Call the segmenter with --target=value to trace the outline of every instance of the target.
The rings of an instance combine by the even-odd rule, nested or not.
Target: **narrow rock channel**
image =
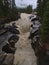
[[[16,25],[20,26],[19,27],[18,30],[19,28],[20,32],[19,38],[20,36],[19,40],[15,45],[15,47],[17,47],[14,57],[14,65],[36,65],[36,63],[37,65],[36,60],[37,62],[36,57],[33,50],[31,46],[31,42],[28,38],[30,33],[30,24],[31,24],[28,17],[30,15],[28,14],[22,14],[21,17],[21,19],[17,21]],[[16,21],[15,20],[15,22],[16,22]]]

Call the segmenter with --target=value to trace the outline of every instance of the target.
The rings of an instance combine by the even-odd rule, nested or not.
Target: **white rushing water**
[[[21,15],[21,19],[20,19],[17,21],[15,21],[17,26],[20,28],[18,28],[20,32],[19,38],[20,36],[19,40],[15,45],[16,48],[17,46],[17,49],[14,56],[14,65],[36,65],[36,59],[33,49],[31,47],[31,42],[28,38],[30,33],[30,28],[31,22],[30,22],[28,17],[29,17],[30,14],[28,14],[22,13]]]

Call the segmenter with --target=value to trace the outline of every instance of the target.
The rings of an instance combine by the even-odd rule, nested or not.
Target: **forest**
[[[7,23],[11,21],[18,20],[20,17],[20,13],[22,12],[31,13],[32,11],[32,7],[30,5],[25,8],[21,9],[22,8],[17,8],[16,3],[15,5],[15,0],[0,0],[0,24],[2,22],[3,23]]]
[[[38,0],[37,13],[38,17],[39,15],[41,19],[41,24],[42,24],[40,28],[40,37],[42,42],[40,43],[49,43],[49,0]]]
[[[6,22],[14,20],[16,20],[20,17],[16,8],[15,1],[16,0],[0,0],[0,21],[5,22],[6,20]]]

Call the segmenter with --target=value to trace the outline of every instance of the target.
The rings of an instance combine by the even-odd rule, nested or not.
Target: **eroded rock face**
[[[16,50],[15,46],[15,42],[16,44],[19,39],[19,36],[15,34],[20,34],[19,29],[18,31],[16,26],[12,26],[10,25],[8,26],[3,27],[5,28],[2,27],[1,31],[0,29],[0,41],[1,39],[0,44],[0,65],[12,65],[13,63],[15,50]],[[1,53],[4,53],[2,57],[2,60],[1,57]],[[7,55],[4,56],[5,52]],[[8,43],[7,44],[7,42],[8,42]],[[11,54],[11,55],[10,56],[10,54]],[[10,59],[9,60],[9,58],[10,58]]]
[[[19,36],[15,35],[11,36],[8,40],[9,44],[10,42],[17,43],[18,39],[19,41]]]
[[[16,47],[15,49],[15,44],[19,39],[20,38],[16,35],[12,35],[14,36],[10,37],[8,41],[10,43],[7,43],[4,47],[3,45],[2,51],[6,53],[15,53]]]
[[[18,29],[14,29],[10,31],[15,34],[20,34],[19,30]]]
[[[12,22],[11,30],[8,30],[15,34],[20,34],[19,30],[17,28],[19,27],[15,25],[17,24],[13,23]]]
[[[14,54],[13,56],[13,54],[9,54],[1,53],[0,56],[0,65],[13,65]]]
[[[2,51],[6,53],[15,53],[16,48],[15,47],[15,42],[16,44],[19,39],[20,38],[16,35],[12,35],[14,36],[10,37],[8,41],[10,43],[7,43],[4,47],[3,45]]]
[[[7,45],[3,46],[2,51],[6,53],[15,53],[15,50],[17,50],[13,47],[9,45],[11,44],[5,44]]]
[[[16,47],[15,49],[15,44],[19,39],[20,38],[16,35],[11,37],[10,37],[7,44],[3,46],[2,51],[6,53],[15,53]]]
[[[5,26],[5,29],[10,32],[14,34],[20,34],[19,30],[17,29],[18,27],[14,24],[16,23],[12,23],[12,25],[9,25]]]

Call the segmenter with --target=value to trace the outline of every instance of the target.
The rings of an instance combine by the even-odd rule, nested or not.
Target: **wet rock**
[[[31,45],[34,50],[35,50],[38,45],[39,41],[39,35],[36,35],[36,37],[35,35],[31,41]]]
[[[16,25],[16,23],[12,23],[12,27],[14,28],[18,28]]]
[[[29,39],[33,39],[33,37],[39,34],[38,29],[36,30],[32,30],[30,33]]]
[[[12,54],[1,53],[0,56],[0,65],[13,65],[13,63],[14,55]]]
[[[19,36],[15,35],[11,36],[8,40],[9,44],[12,40],[14,42],[12,43],[17,43],[19,39]]]
[[[19,30],[15,29],[9,31],[13,33],[16,34],[20,34]]]
[[[7,32],[7,30],[3,29],[1,29],[0,32],[0,36]]]
[[[36,21],[40,19],[37,18],[35,18],[30,21]]]
[[[11,46],[11,44],[5,44],[7,45],[3,46],[2,51],[6,53],[15,53],[16,48]]]
[[[31,46],[33,49],[34,51],[36,47],[36,43],[31,42]]]
[[[13,65],[14,55],[12,54],[7,54],[7,55],[3,63],[3,65]]]
[[[6,54],[2,54],[1,52],[0,57],[0,65],[2,65],[3,62],[6,56]]]
[[[19,30],[16,28],[18,28],[15,24],[14,22],[11,27],[11,25],[9,25],[6,27],[4,28],[10,32],[14,33],[15,34],[20,34]]]

